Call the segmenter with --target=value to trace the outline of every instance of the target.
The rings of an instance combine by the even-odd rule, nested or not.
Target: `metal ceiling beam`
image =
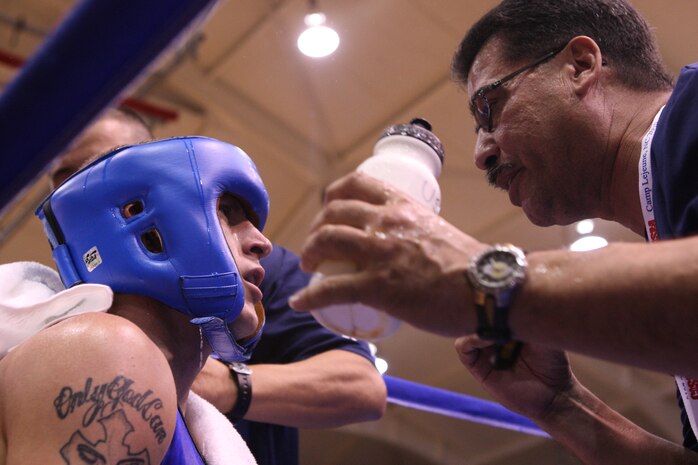
[[[315,184],[319,173],[325,172],[325,165],[328,155],[322,151],[311,141],[307,139],[276,117],[236,90],[207,75],[190,61],[180,65],[176,73],[172,73],[166,82],[168,89],[200,104],[232,126],[240,127],[259,138],[264,139],[280,153],[292,159],[299,172],[308,183]]]

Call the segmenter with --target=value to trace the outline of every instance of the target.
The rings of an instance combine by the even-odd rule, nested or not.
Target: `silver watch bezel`
[[[510,244],[495,244],[480,253],[472,259],[468,267],[468,277],[472,285],[483,292],[488,295],[492,295],[498,300],[520,286],[524,281],[527,275],[528,263],[524,252],[519,248]],[[484,268],[486,264],[486,260],[495,255],[504,255],[512,258],[505,262],[510,265],[511,271],[500,278],[495,278],[488,275]]]

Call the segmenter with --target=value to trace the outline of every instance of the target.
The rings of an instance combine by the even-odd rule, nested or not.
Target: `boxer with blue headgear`
[[[117,149],[99,158],[63,182],[36,210],[44,226],[61,278],[67,288],[83,282],[109,285],[115,292],[149,296],[191,317],[193,323],[200,325],[213,350],[223,361],[245,361],[259,338],[264,319],[261,303],[255,303],[259,323],[252,334],[233,335],[228,327],[240,314],[245,304],[244,279],[239,272],[219,220],[221,198],[227,193],[239,200],[248,219],[261,231],[266,223],[269,206],[268,194],[251,159],[239,148],[216,140],[202,137],[180,137]],[[261,279],[258,272],[252,279],[255,289]]]

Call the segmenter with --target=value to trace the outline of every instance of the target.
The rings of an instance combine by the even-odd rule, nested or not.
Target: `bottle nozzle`
[[[385,129],[380,139],[394,135],[401,135],[413,137],[429,145],[436,153],[443,164],[444,158],[444,150],[442,145],[438,138],[431,132],[433,126],[425,119],[417,117],[412,119],[409,124],[398,124]]]
[[[430,123],[425,119],[417,117],[418,118],[411,119],[410,124],[419,126],[427,130],[431,131],[432,127]]]

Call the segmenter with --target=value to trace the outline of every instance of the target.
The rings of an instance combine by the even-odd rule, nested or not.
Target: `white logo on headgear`
[[[86,252],[83,256],[83,260],[87,268],[88,272],[91,272],[102,263],[102,259],[96,246],[94,246]]]

